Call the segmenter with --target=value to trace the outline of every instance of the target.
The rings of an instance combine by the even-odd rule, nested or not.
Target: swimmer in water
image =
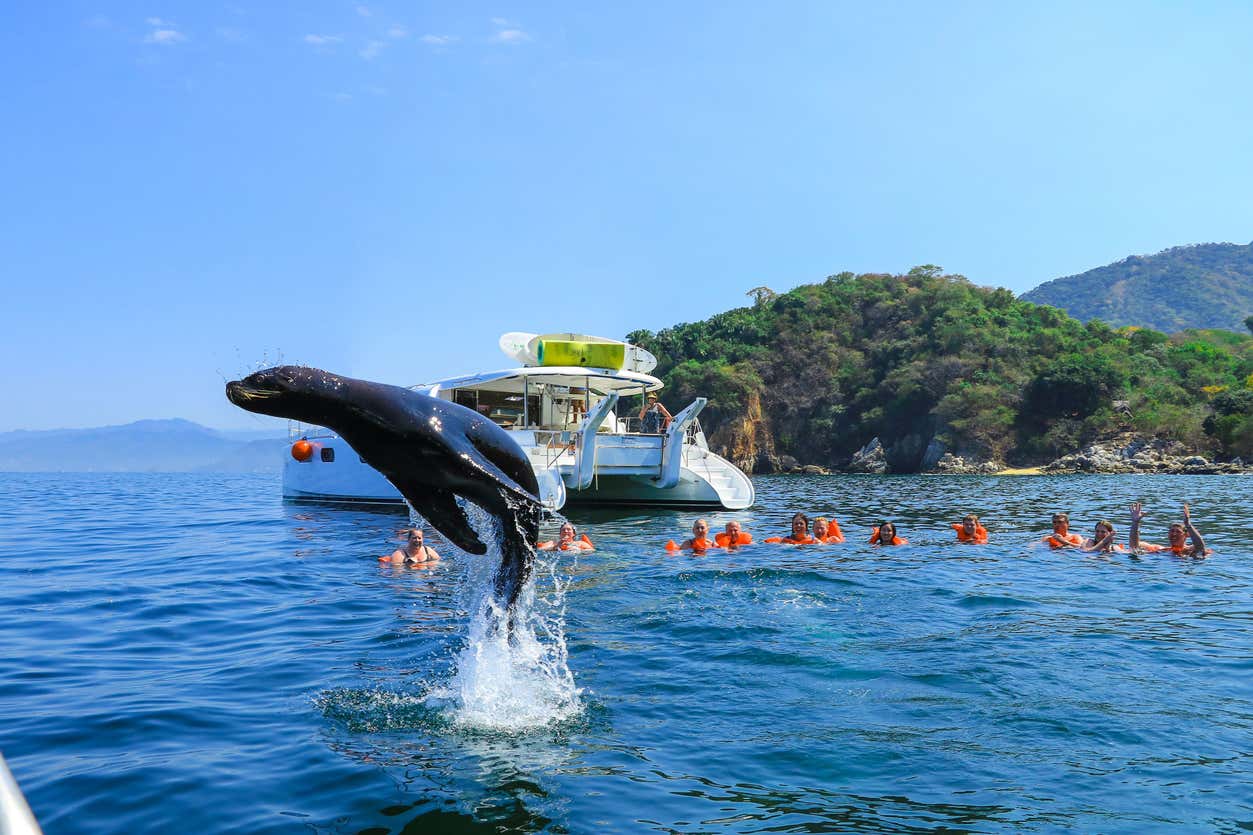
[[[1069,547],[1079,547],[1083,542],[1083,538],[1078,534],[1069,533],[1069,518],[1067,513],[1053,513],[1052,519],[1053,533],[1044,538],[1043,542],[1053,549],[1057,549]]]
[[[1169,551],[1177,556],[1203,558],[1213,552],[1206,548],[1203,538],[1191,521],[1189,506],[1185,503],[1182,507],[1182,522],[1175,522],[1170,525],[1168,532],[1168,545],[1161,545],[1141,542],[1139,536],[1140,525],[1144,515],[1142,503],[1138,502],[1131,505],[1131,527],[1129,537],[1129,546],[1132,553],[1143,554]]]
[[[715,538],[716,545],[720,547],[733,548],[743,545],[751,544],[753,541],[751,534],[743,531],[739,522],[733,520],[726,523],[725,532],[717,534]]]
[[[869,544],[880,546],[892,546],[908,544],[908,540],[899,537],[893,522],[885,520],[881,522],[879,526],[874,528],[871,536],[869,540]]]
[[[407,529],[407,539],[406,544],[389,555],[379,557],[379,562],[386,562],[397,565],[418,566],[429,566],[439,561],[440,557],[434,549],[424,544],[424,533],[421,528],[416,528]]]
[[[594,546],[586,536],[578,537],[576,527],[568,521],[561,525],[557,541],[548,541],[537,544],[536,549],[545,551],[558,550],[566,551],[570,550],[589,551],[594,550]]]
[[[765,543],[791,544],[795,545],[806,544],[814,544],[818,541],[809,533],[809,518],[803,513],[797,512],[792,518],[792,533],[786,537],[771,537],[766,539]]]
[[[1096,523],[1092,537],[1086,540],[1079,546],[1079,550],[1087,552],[1106,553],[1112,553],[1124,550],[1122,546],[1115,543],[1115,530],[1112,524],[1105,519]]]
[[[824,517],[816,517],[813,522],[813,536],[817,543],[843,543],[845,540],[837,520],[829,520]]]
[[[717,543],[709,538],[709,528],[707,520],[702,518],[695,521],[692,528],[692,537],[679,544],[679,550],[690,550],[696,553],[700,553],[711,548],[718,547]]]
[[[968,513],[961,522],[950,525],[955,530],[958,543],[987,544],[988,540],[988,532],[981,524],[976,514]]]

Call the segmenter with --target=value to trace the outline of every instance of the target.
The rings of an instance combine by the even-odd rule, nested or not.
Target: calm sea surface
[[[491,568],[448,547],[438,569],[417,571],[378,564],[407,516],[394,512],[282,504],[277,476],[0,474],[0,746],[47,834],[111,832],[387,833],[470,832],[1248,832],[1253,826],[1253,485],[1248,477],[770,477],[757,479],[758,505],[736,516],[758,537],[785,532],[793,509],[837,515],[851,544],[818,548],[757,547],[699,558],[667,556],[661,545],[684,535],[696,513],[572,511],[567,515],[596,541],[598,551],[541,567],[533,608],[536,637],[505,659],[473,630],[474,595]],[[1144,499],[1154,542],[1186,499],[1216,555],[1205,561],[1053,554],[1035,547],[1053,509],[1068,509],[1081,531],[1109,516],[1125,541],[1127,503]],[[950,523],[968,509],[982,514],[993,544],[952,548]],[[891,517],[912,545],[886,552],[865,546],[868,524]],[[717,528],[734,514],[712,513]]]

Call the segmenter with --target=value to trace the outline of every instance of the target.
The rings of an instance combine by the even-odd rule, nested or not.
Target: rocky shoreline
[[[1253,464],[1238,460],[1222,462],[1205,457],[1178,441],[1125,434],[1088,445],[1078,451],[1056,459],[1042,466],[1019,469],[1010,468],[1003,462],[955,455],[932,442],[937,448],[928,447],[920,472],[934,474],[975,475],[1011,474],[1253,474]],[[791,456],[757,456],[750,471],[760,473],[823,474],[842,473],[887,474],[892,472],[883,445],[877,437],[856,453],[845,467],[832,468],[801,463]]]

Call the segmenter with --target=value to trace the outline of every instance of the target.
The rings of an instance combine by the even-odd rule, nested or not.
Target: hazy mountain
[[[223,433],[183,419],[143,420],[123,425],[92,428],[36,431],[22,430],[0,433],[0,471],[135,471],[158,472],[202,471],[240,472],[245,471],[271,471],[281,466],[281,452],[286,440],[283,430],[249,430]],[[259,433],[266,433],[269,438],[257,439]]]
[[[1245,332],[1244,319],[1253,313],[1253,244],[1211,243],[1177,247],[1149,256],[1135,256],[1076,275],[1051,280],[1021,296],[1022,300],[1059,307],[1079,320],[1100,319],[1114,326],[1138,325],[1169,333],[1191,328],[1217,328]]]

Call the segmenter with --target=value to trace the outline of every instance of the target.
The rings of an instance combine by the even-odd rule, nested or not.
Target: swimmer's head
[[[829,521],[824,517],[818,517],[813,520],[813,532],[815,537],[822,538],[827,536],[829,529]]]
[[[965,532],[972,535],[976,530],[979,524],[978,518],[975,514],[971,513],[965,516],[962,521],[962,525]]]
[[[896,536],[896,529],[894,523],[886,520],[880,523],[879,528],[879,540],[881,543],[886,542],[890,543]]]
[[[699,519],[694,522],[692,529],[693,538],[698,539],[702,539],[707,538],[709,529],[707,520],[703,519]]]
[[[809,519],[804,513],[798,512],[792,518],[791,525],[793,534],[796,535],[807,533],[809,528]]]
[[[1171,545],[1181,545],[1186,541],[1187,537],[1186,527],[1180,522],[1171,523],[1168,533],[1168,537]]]
[[[575,526],[569,522],[565,522],[560,526],[559,533],[559,540],[563,542],[571,542],[576,538],[577,534]]]
[[[1054,531],[1060,533],[1067,533],[1069,525],[1069,518],[1067,513],[1055,513],[1052,517],[1052,523]]]

